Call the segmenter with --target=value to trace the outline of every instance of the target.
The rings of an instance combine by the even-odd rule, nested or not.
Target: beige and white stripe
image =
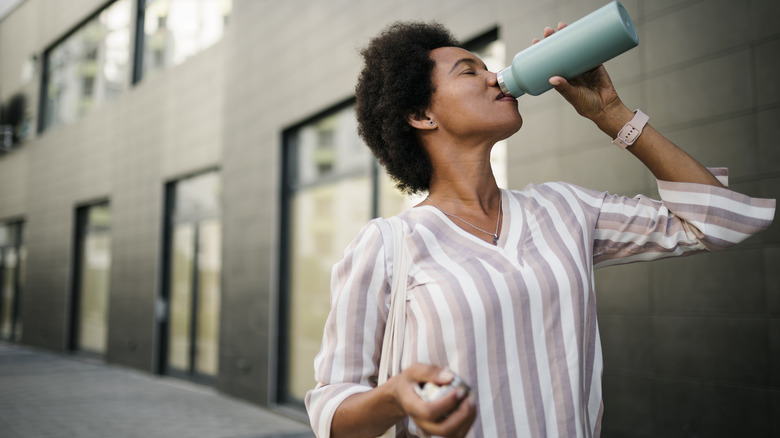
[[[602,411],[601,384],[602,357],[596,318],[593,267],[655,259],[723,248],[768,227],[774,216],[775,200],[754,199],[725,189],[693,184],[658,182],[663,203],[643,197],[631,198],[614,196],[563,183],[532,185],[521,191],[502,191],[504,210],[503,225],[497,246],[490,245],[461,229],[434,207],[418,207],[398,215],[405,224],[410,261],[408,282],[407,325],[403,363],[426,362],[448,367],[469,382],[478,399],[478,415],[469,436],[485,437],[599,436]],[[338,405],[350,395],[372,389],[369,378],[376,373],[388,307],[392,264],[392,234],[384,219],[375,219],[365,226],[334,267],[331,288],[331,311],[326,326],[321,351],[314,362],[318,386],[307,394],[306,403],[312,425],[318,437],[329,437],[331,420]],[[409,436],[422,435],[409,419],[404,425]]]

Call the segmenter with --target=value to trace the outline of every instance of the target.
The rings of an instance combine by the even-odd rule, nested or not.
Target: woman
[[[599,436],[601,415],[601,359],[593,282],[593,267],[723,248],[769,226],[774,214],[774,200],[753,199],[727,190],[714,175],[647,124],[628,150],[643,162],[656,177],[663,202],[613,196],[563,183],[532,185],[518,192],[498,189],[489,161],[491,146],[517,132],[523,123],[515,99],[505,96],[481,60],[465,49],[439,24],[397,23],[375,38],[363,52],[365,66],[357,86],[357,111],[360,133],[382,165],[405,192],[429,192],[425,201],[398,216],[404,223],[409,258],[407,316],[402,372],[377,388],[375,382],[388,307],[392,272],[392,239],[384,219],[371,220],[347,249],[333,271],[331,309],[325,330],[322,349],[315,362],[317,387],[305,397],[313,428],[319,437],[377,436],[396,423],[410,436]],[[617,95],[603,65],[569,82],[556,76],[549,82],[579,112],[612,139],[634,116]],[[434,402],[423,401],[413,388],[423,382],[448,383],[456,373],[472,386],[470,395],[457,390]],[[545,38],[555,32],[547,27]]]

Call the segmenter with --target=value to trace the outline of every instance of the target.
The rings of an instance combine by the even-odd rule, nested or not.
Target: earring
[[[429,125],[432,127],[436,126],[435,125],[435,123],[432,119],[430,122],[429,120]]]

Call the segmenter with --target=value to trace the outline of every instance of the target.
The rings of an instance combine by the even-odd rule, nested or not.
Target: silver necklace
[[[449,213],[445,211],[432,199],[428,196],[425,198],[429,200],[435,205],[435,207],[439,210],[444,214],[449,217],[455,218],[464,223],[481,232],[493,236],[493,244],[496,245],[498,240],[498,235],[500,222],[501,218],[502,210],[501,196],[499,194],[499,205],[497,222],[496,227],[496,231],[493,233],[482,229],[478,227],[456,215]]]

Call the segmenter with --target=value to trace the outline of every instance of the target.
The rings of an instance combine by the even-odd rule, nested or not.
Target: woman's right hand
[[[437,400],[429,402],[422,399],[414,388],[422,383],[432,382],[438,385],[446,385],[450,383],[454,376],[452,372],[446,369],[432,365],[415,363],[387,382],[393,385],[393,395],[399,409],[413,420],[419,428],[428,434],[443,437],[464,437],[470,428],[476,416],[476,408],[473,395],[466,394],[460,389],[451,392]]]

